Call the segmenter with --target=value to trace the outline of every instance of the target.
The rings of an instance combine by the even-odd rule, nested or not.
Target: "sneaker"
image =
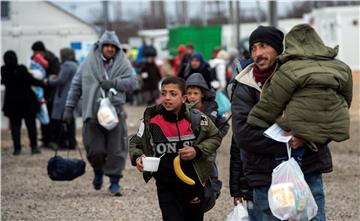
[[[111,183],[109,187],[109,192],[114,196],[122,196],[122,193],[120,191],[120,185],[117,183]]]
[[[21,149],[14,149],[13,155],[20,155],[21,151]]]
[[[41,152],[41,151],[38,147],[34,147],[31,149],[31,153],[32,155],[36,154],[40,154]]]
[[[102,186],[103,182],[103,174],[101,173],[102,174],[98,173],[95,173],[95,175],[92,183],[95,190],[100,190]]]

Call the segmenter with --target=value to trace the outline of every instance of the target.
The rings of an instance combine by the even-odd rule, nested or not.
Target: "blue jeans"
[[[269,187],[263,186],[265,187],[255,187],[253,190],[253,202],[254,206],[251,218],[250,220],[255,221],[276,221],[280,220],[273,216],[269,207],[268,198],[268,191]],[[326,221],[325,212],[325,198],[323,190],[323,186],[322,175],[317,173],[312,173],[304,175],[306,181],[310,188],[315,200],[318,207],[317,215],[310,221]]]
[[[252,201],[247,201],[247,208],[249,219],[250,220],[256,220],[256,213],[254,209],[254,205]]]

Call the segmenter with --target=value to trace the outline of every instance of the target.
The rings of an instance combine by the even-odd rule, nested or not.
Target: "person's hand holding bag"
[[[74,119],[73,108],[71,107],[66,107],[64,112],[63,114],[63,118],[62,118],[64,122],[69,123],[71,123]]]
[[[246,201],[242,201],[244,202],[237,202],[237,204],[227,217],[226,221],[248,221],[250,220],[248,214],[246,203]]]
[[[100,82],[100,87],[104,90],[109,90],[110,88],[114,88],[115,84],[115,81],[113,80],[104,80]]]

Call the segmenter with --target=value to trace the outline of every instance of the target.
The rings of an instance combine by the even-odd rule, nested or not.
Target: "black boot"
[[[21,151],[21,149],[19,148],[15,148],[13,152],[13,155],[20,155]]]
[[[94,170],[94,178],[92,183],[95,190],[100,190],[102,186],[103,182],[103,172],[100,170]]]
[[[31,149],[31,153],[32,155],[36,154],[40,154],[41,152],[40,148],[36,147],[32,147]]]

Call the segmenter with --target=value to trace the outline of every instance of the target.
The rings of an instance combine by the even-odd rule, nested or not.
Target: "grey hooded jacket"
[[[220,134],[222,138],[226,135],[230,127],[228,123],[227,118],[223,116],[218,116],[218,106],[215,100],[215,92],[213,89],[209,89],[209,88],[202,74],[198,73],[192,73],[194,74],[190,75],[186,81],[186,89],[190,86],[195,86],[199,87],[203,89],[204,97],[202,100],[203,106],[205,108],[200,110],[207,115],[214,123],[219,130]]]
[[[204,78],[201,74],[202,73],[195,73],[191,75],[190,75],[186,81],[186,87],[191,86],[197,86],[203,88],[205,93],[209,92],[209,88]]]
[[[49,80],[48,84],[51,86],[56,87],[56,89],[54,97],[52,113],[51,114],[51,118],[57,120],[61,120],[63,112],[64,112],[66,100],[67,98],[68,92],[70,88],[72,80],[77,70],[78,65],[75,61],[67,60],[65,62],[61,64],[60,73],[59,71],[58,77],[54,80]]]
[[[125,102],[125,92],[130,92],[138,86],[134,75],[133,74],[133,69],[129,61],[120,48],[120,43],[114,31],[105,31],[98,42],[95,43],[84,62],[80,67],[73,79],[66,103],[66,107],[76,108],[75,107],[82,95],[82,117],[84,122],[87,119],[96,119],[96,114],[99,107],[99,101],[101,97],[100,86],[101,81],[106,80],[105,73],[106,72],[110,80],[114,80],[114,89],[119,93],[109,96],[112,103],[118,111],[118,113],[122,111],[122,106]],[[116,54],[108,63],[107,67],[105,68],[102,52],[102,46],[105,44],[112,44],[118,49]]]

